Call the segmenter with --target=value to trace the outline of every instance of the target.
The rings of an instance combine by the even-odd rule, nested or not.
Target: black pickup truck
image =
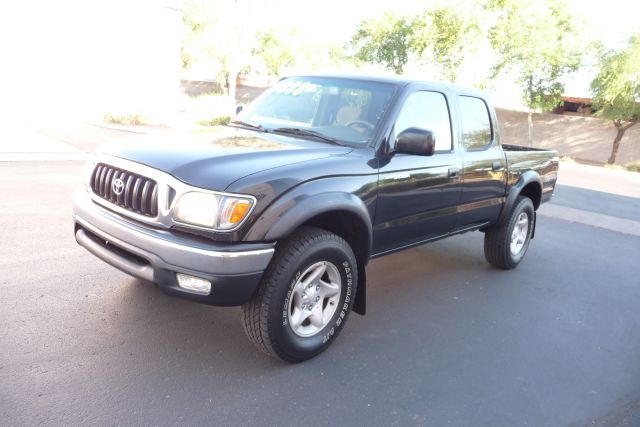
[[[239,113],[234,121],[206,141],[127,145],[111,144],[97,151],[87,165],[85,186],[74,194],[75,237],[78,243],[102,260],[135,277],[157,284],[165,292],[210,305],[242,305],[242,318],[248,338],[263,351],[287,361],[299,362],[319,354],[334,341],[352,310],[364,315],[366,302],[365,267],[370,259],[464,232],[479,230],[485,234],[484,252],[488,262],[500,269],[512,269],[521,262],[535,231],[537,208],[551,197],[557,179],[558,157],[556,152],[501,145],[495,113],[486,97],[477,90],[405,79],[334,76],[303,76],[283,79]]]

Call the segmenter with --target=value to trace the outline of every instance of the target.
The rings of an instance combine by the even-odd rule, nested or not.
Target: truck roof
[[[406,77],[395,75],[388,75],[337,73],[314,73],[310,74],[303,74],[286,76],[282,78],[297,77],[311,77],[334,78],[348,79],[375,82],[386,83],[402,86],[412,83],[422,83],[447,88],[457,93],[463,93],[487,98],[487,95],[479,89],[467,87],[444,82],[425,80]]]

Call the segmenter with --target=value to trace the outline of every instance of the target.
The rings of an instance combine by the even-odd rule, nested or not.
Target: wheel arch
[[[542,186],[539,182],[531,181],[522,188],[518,195],[525,196],[531,199],[534,206],[534,210],[537,210],[540,205],[541,201],[542,193]]]
[[[304,222],[301,226],[312,226],[332,232],[344,239],[351,247],[355,255],[357,263],[358,279],[354,304],[352,310],[357,313],[363,315],[366,313],[366,273],[365,268],[369,259],[371,248],[371,235],[364,221],[351,211],[341,210],[332,210],[317,215]]]
[[[540,205],[542,196],[542,181],[540,175],[534,171],[527,171],[521,175],[517,183],[512,186],[509,191],[506,198],[505,203],[499,218],[498,223],[501,223],[510,212],[519,196],[525,196],[531,199],[534,206],[534,210],[537,210]]]
[[[276,241],[286,238],[298,228],[304,226],[311,226],[332,232],[344,239],[351,247],[356,257],[358,270],[358,280],[353,311],[359,314],[366,314],[366,275],[365,268],[370,258],[372,243],[372,224],[368,209],[360,198],[350,193],[328,192],[296,200],[292,199],[278,206],[274,206],[261,215],[261,219],[271,218],[273,221],[268,227],[264,227],[264,235],[262,239],[269,241]],[[289,205],[288,209],[281,209],[283,205]]]

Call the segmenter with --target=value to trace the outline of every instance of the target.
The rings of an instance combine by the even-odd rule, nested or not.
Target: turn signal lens
[[[233,223],[237,223],[242,220],[249,209],[250,203],[245,201],[241,201],[236,203],[233,209],[230,217],[229,222]]]
[[[224,202],[224,206],[220,218],[219,229],[231,229],[239,225],[249,212],[252,205],[251,200],[237,198],[227,197]]]

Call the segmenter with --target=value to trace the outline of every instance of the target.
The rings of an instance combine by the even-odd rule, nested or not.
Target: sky
[[[273,7],[272,12],[274,21],[290,25],[292,20],[299,21],[298,31],[302,37],[314,40],[331,40],[337,42],[348,40],[361,20],[379,17],[388,10],[401,15],[411,15],[424,10],[433,5],[446,4],[451,2],[435,0],[392,0],[347,1],[343,0],[324,0],[320,2],[293,0],[282,0],[268,3],[281,4],[283,9]],[[593,38],[602,41],[605,47],[612,49],[623,47],[633,32],[640,33],[640,2],[636,0],[566,0],[569,9],[576,17],[577,22],[582,21]],[[587,66],[565,80],[565,92],[568,96],[589,97],[589,85],[596,73],[592,67]],[[487,89],[495,103],[507,108],[524,109],[517,86],[507,82],[500,87]],[[459,84],[469,84],[480,79],[477,75],[462,75]],[[413,77],[416,73],[408,72]]]
[[[3,65],[0,69],[0,110],[31,112],[39,109],[47,115],[73,110],[79,112],[110,110],[116,104],[137,108],[145,101],[145,108],[171,104],[175,95],[180,72],[179,59],[181,32],[180,18],[181,0],[13,0],[0,4],[0,53]],[[360,0],[356,1],[334,0],[313,1],[307,0],[262,0],[265,9],[258,18],[273,24],[296,28],[301,40],[345,43],[361,20],[380,16],[392,7],[395,13],[412,14],[439,2],[429,0]],[[612,48],[621,46],[634,29],[640,32],[638,0],[568,0],[571,9],[582,18],[591,33]],[[592,74],[583,72],[569,80],[568,92],[576,97],[585,92]],[[513,89],[506,87],[501,92],[513,95]]]
[[[387,11],[399,14],[407,14],[418,13],[432,5],[447,4],[452,2],[433,0],[364,0],[349,1],[341,0],[324,0],[320,2],[305,0],[267,0],[266,4],[273,5],[267,18],[279,22],[291,24],[292,21],[299,23],[298,31],[306,37],[322,40],[330,39],[340,41],[348,39],[362,19],[376,18]],[[615,47],[624,43],[634,28],[640,32],[640,3],[636,0],[566,0],[570,10],[577,16],[583,18],[591,33],[608,46]]]

